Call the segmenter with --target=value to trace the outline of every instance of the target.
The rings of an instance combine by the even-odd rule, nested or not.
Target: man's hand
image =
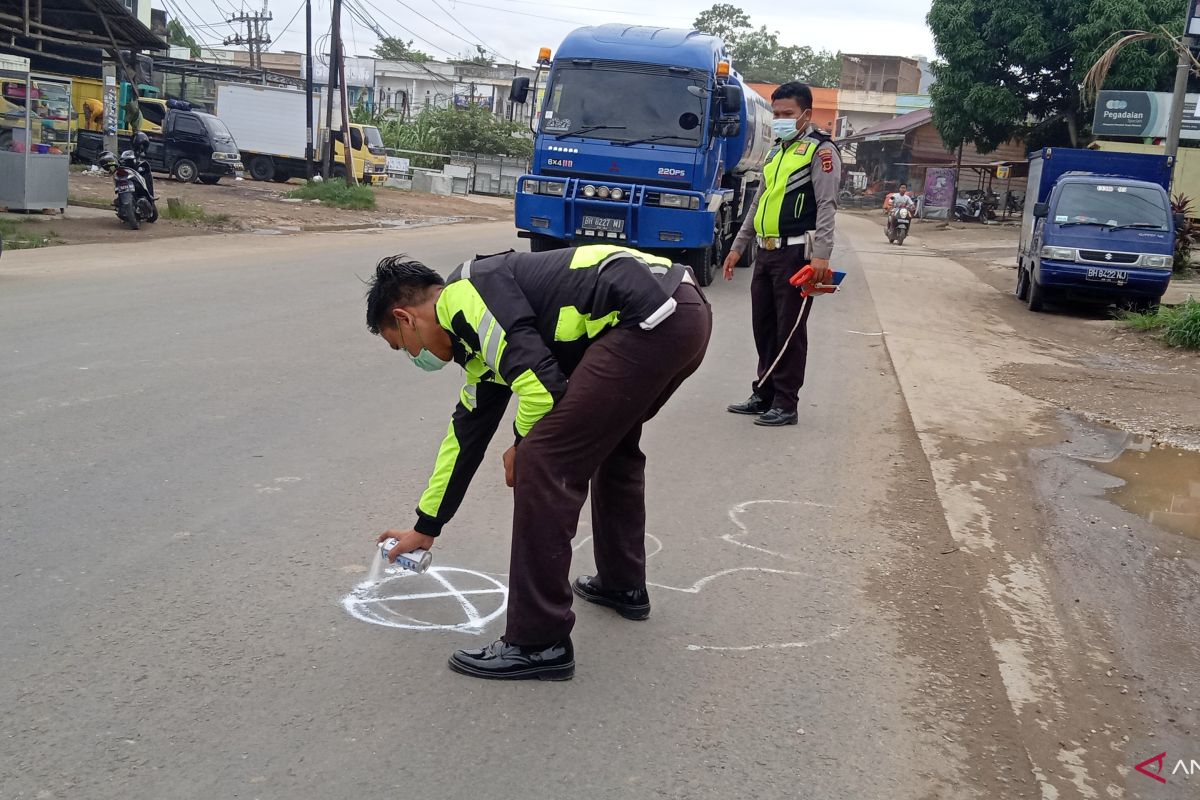
[[[394,563],[397,556],[419,549],[430,550],[436,542],[436,538],[411,530],[402,531],[390,529],[380,534],[376,543],[381,543],[390,538],[396,539],[398,543],[388,553],[388,560]]]
[[[741,258],[741,254],[735,250],[731,250],[723,262],[723,271],[725,280],[732,281],[734,276],[734,270]]]
[[[510,488],[515,487],[515,462],[517,450],[515,445],[507,450],[503,456],[503,464],[504,468],[506,485]]]
[[[819,286],[828,283],[832,278],[832,273],[830,267],[829,260],[822,258],[813,258],[810,263],[815,273],[812,283]]]

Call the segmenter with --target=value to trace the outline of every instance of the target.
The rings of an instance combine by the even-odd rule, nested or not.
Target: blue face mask
[[[783,119],[772,119],[772,129],[776,137],[784,141],[788,141],[794,138],[807,126],[807,122],[804,120],[785,118]]]

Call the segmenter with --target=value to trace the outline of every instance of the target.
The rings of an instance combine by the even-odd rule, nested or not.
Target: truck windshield
[[[1121,226],[1154,227],[1167,228],[1169,219],[1168,212],[1161,193],[1148,188],[1125,186],[1113,184],[1069,184],[1064,186],[1054,211],[1054,222],[1061,225],[1068,224],[1100,225],[1114,227]]]
[[[564,136],[578,130],[581,137],[619,142],[655,138],[672,145],[695,146],[701,142],[704,108],[702,99],[689,92],[688,86],[706,86],[698,73],[673,74],[667,67],[648,67],[646,71],[633,72],[598,64],[590,67],[559,66],[556,70],[542,116],[541,131],[547,135]],[[662,70],[660,75],[650,70]]]
[[[384,144],[380,132],[378,128],[371,126],[364,126],[363,130],[365,135],[366,142],[369,147],[383,148]]]

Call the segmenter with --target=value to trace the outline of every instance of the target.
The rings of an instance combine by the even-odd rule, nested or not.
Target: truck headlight
[[[523,183],[523,192],[526,194],[539,194],[541,186],[540,182],[535,180],[528,180]]]
[[[1166,255],[1154,255],[1144,254],[1141,258],[1142,266],[1153,269],[1172,269],[1173,265],[1173,257]]]
[[[662,193],[659,198],[659,206],[670,208],[698,210],[699,206],[699,198],[682,195],[667,193]]]
[[[1043,259],[1057,260],[1062,261],[1075,261],[1077,253],[1076,249],[1051,246],[1044,246],[1041,250],[1040,254]]]
[[[597,190],[595,186],[591,185],[587,185],[583,187],[582,194],[587,198],[594,198],[597,194]]]
[[[565,193],[566,184],[561,182],[546,181],[541,184],[541,192],[544,194],[554,196],[563,196]]]

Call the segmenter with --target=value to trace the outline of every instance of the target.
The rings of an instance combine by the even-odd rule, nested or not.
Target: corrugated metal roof
[[[925,108],[904,114],[855,134],[840,141],[842,145],[853,143],[879,140],[885,137],[892,136],[900,137],[932,121],[932,108]]]
[[[0,0],[0,30],[30,42],[49,40],[70,45],[91,45],[110,48],[109,29],[119,48],[138,50],[159,50],[167,48],[167,44],[129,12],[120,0],[44,0],[26,5],[25,0]],[[25,36],[24,23],[26,8],[31,12],[30,36]],[[0,42],[0,50],[12,49],[16,52],[23,52],[21,47],[8,48]],[[41,17],[36,16],[35,9],[41,7]]]

